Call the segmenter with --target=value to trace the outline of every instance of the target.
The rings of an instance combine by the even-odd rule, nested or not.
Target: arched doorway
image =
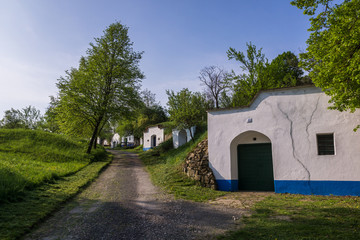
[[[237,167],[236,167],[238,179],[238,189],[245,191],[274,191],[274,174],[272,156],[272,148],[270,139],[263,134],[255,131],[248,131],[241,134],[234,139],[232,143],[232,150],[235,154],[231,154],[235,157]]]
[[[151,148],[157,147],[156,146],[156,135],[152,135],[151,138]]]
[[[187,144],[187,134],[185,130],[180,130],[178,136],[178,146],[181,146],[185,144],[186,142]]]

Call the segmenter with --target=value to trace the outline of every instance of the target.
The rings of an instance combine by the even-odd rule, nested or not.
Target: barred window
[[[334,134],[332,133],[330,134],[317,134],[318,156],[319,155],[333,155],[335,154],[334,143]]]

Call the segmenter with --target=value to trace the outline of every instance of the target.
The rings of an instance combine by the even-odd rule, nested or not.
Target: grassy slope
[[[90,155],[84,153],[86,148],[86,143],[80,141],[68,139],[66,137],[50,133],[27,130],[0,130],[0,239],[15,239],[28,231],[35,224],[57,208],[62,203],[77,193],[80,189],[97,176],[100,170],[110,162],[110,158],[103,149],[99,149]]]
[[[225,192],[216,191],[199,186],[197,182],[190,179],[182,173],[182,168],[181,166],[188,153],[202,140],[207,137],[207,131],[201,135],[197,135],[194,143],[191,141],[177,149],[171,149],[172,143],[172,139],[168,140],[158,147],[156,149],[141,153],[140,157],[147,167],[153,182],[178,198],[186,199],[196,201],[206,201],[224,195]]]
[[[76,172],[87,165],[91,161],[91,156],[85,154],[85,144],[81,142],[68,139],[63,136],[44,132],[19,129],[14,130],[6,129],[0,129],[0,136],[0,201],[11,200],[17,199],[23,193],[25,189],[30,189],[44,182],[49,182],[60,177]]]

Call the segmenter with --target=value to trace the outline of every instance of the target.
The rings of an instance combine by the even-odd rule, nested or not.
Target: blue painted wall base
[[[348,195],[355,196],[360,196],[360,181],[315,181],[293,180],[274,180],[275,188],[275,193],[288,193],[310,195],[331,195],[344,196]]]
[[[223,191],[238,191],[238,180],[216,180],[218,186],[218,190]]]
[[[150,148],[152,147],[148,148],[143,148],[143,151],[147,151],[153,148]]]
[[[278,193],[305,194],[303,195],[329,195],[344,196],[348,195],[353,196],[360,196],[360,181],[315,181],[293,180],[274,180],[275,192]],[[238,191],[238,180],[217,180],[218,190],[223,191]]]

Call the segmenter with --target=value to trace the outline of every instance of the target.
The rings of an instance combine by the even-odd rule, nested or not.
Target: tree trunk
[[[101,129],[98,128],[97,136],[99,136],[103,129],[107,121],[104,121],[104,122],[100,128]],[[97,141],[95,139],[93,148],[96,149],[97,145]],[[101,141],[100,139],[100,144],[103,145],[104,141]],[[100,124],[99,125],[100,127]],[[97,137],[96,138],[97,140]]]
[[[96,135],[95,140],[93,145],[93,149],[96,149],[97,147],[97,137]]]
[[[101,121],[98,122],[98,124],[97,122],[91,138],[90,142],[88,146],[87,153],[89,153],[90,154],[95,141],[96,144],[96,139],[98,131],[98,127],[99,127]]]
[[[195,140],[192,132],[192,128],[190,126],[189,130],[191,139],[192,139],[193,143],[195,143]]]

